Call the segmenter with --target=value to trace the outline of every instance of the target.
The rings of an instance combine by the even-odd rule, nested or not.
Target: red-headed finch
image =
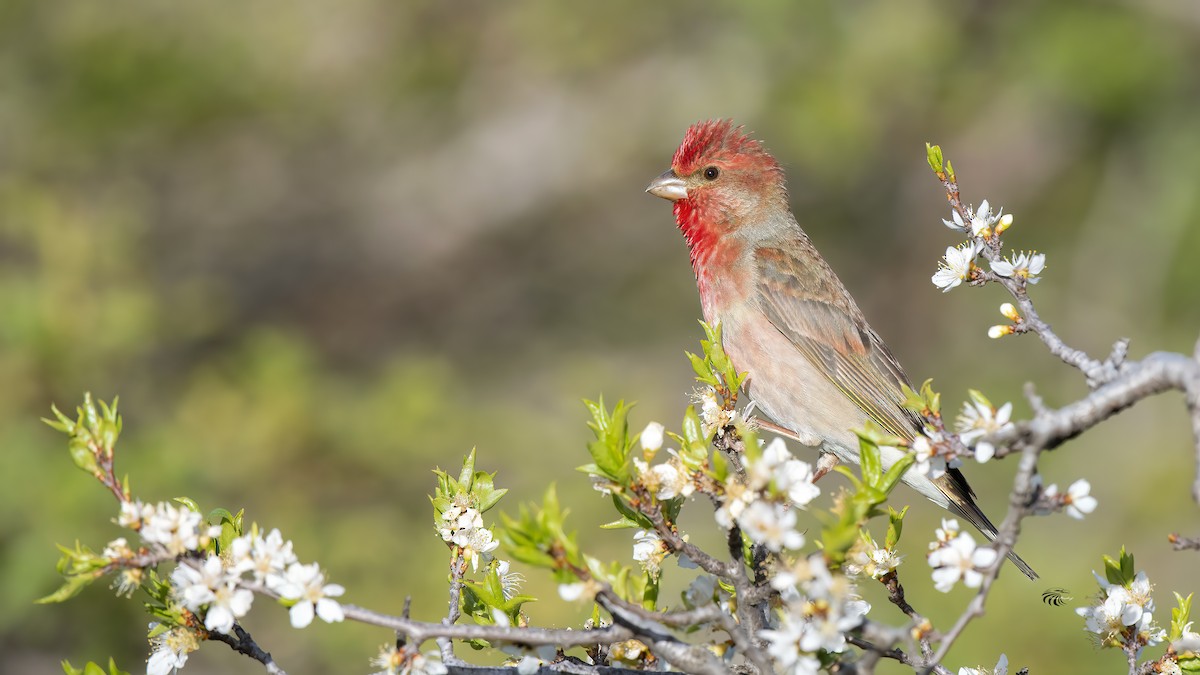
[[[868,324],[852,297],[790,212],[783,170],[763,146],[727,121],[707,121],[689,127],[668,171],[649,184],[648,193],[673,201],[676,222],[687,242],[706,322],[721,324],[724,348],[738,370],[750,372],[746,390],[760,411],[806,445],[819,447],[825,471],[837,461],[859,464],[859,442],[852,430],[871,420],[888,432],[910,441],[921,434],[922,420],[900,406],[908,377],[880,337]],[[911,468],[902,480],[938,505],[967,520],[991,539],[997,530],[974,501],[974,494],[959,469],[951,468],[935,479]],[[903,456],[903,450],[884,448],[882,458],[885,469]],[[1009,557],[1029,578],[1037,578],[1032,569],[1012,552]]]

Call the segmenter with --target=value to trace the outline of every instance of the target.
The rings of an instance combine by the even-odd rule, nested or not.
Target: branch
[[[224,643],[231,647],[235,651],[262,663],[269,675],[287,675],[285,671],[274,661],[270,653],[261,649],[252,638],[248,632],[244,630],[240,624],[234,623],[233,629],[236,636],[213,631],[207,633],[208,639]]]

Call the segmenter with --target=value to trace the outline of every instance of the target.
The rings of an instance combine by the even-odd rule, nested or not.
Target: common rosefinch
[[[859,464],[859,442],[852,430],[871,420],[888,432],[910,441],[923,432],[920,418],[900,406],[907,375],[877,333],[868,324],[858,306],[790,212],[783,172],[770,153],[728,121],[707,121],[689,127],[669,170],[650,183],[647,192],[674,202],[674,215],[688,245],[706,322],[721,324],[724,349],[739,370],[749,372],[747,391],[759,410],[781,426],[784,433],[821,450],[819,464],[826,472],[839,460]],[[974,494],[959,469],[950,468],[935,480],[916,470],[906,471],[903,481],[940,506],[965,519],[991,539],[997,530],[974,501]],[[901,450],[883,447],[882,458],[885,469],[905,455]],[[1013,552],[1008,557],[1031,579],[1037,574]]]

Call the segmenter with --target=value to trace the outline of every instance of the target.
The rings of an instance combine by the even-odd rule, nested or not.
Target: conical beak
[[[675,202],[687,198],[687,189],[683,180],[675,174],[674,170],[668,170],[653,180],[646,189],[646,193]]]

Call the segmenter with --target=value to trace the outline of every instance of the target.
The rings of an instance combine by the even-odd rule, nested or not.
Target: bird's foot
[[[822,452],[818,458],[816,467],[814,471],[813,483],[831,471],[834,467],[838,465],[840,460],[837,456],[829,452]]]

